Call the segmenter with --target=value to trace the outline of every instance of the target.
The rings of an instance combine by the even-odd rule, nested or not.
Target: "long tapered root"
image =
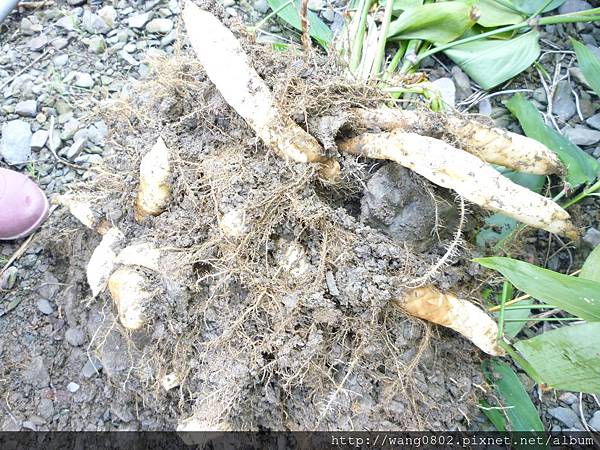
[[[226,27],[211,13],[199,8],[188,0],[183,11],[183,16],[189,38],[193,48],[210,79],[230,106],[243,117],[265,144],[286,158],[299,162],[322,163],[321,177],[331,180],[336,179],[340,172],[339,164],[333,159],[325,157],[318,141],[277,108],[271,91],[248,61],[248,57],[231,31]]]
[[[436,139],[412,133],[404,133],[397,130],[387,133],[367,133],[338,143],[338,148],[343,151],[376,159],[385,159],[393,161],[416,172],[438,185],[455,191],[468,200],[486,209],[499,212],[531,226],[574,239],[578,237],[577,231],[571,222],[569,214],[553,201],[514,183],[475,156]]]
[[[477,156],[486,162],[501,165],[522,172],[543,175],[558,173],[562,170],[562,165],[556,155],[543,144],[533,139],[498,128],[487,126],[476,120],[466,117],[437,115],[425,111],[403,110],[382,107],[377,109],[356,109],[352,110],[354,123],[364,128],[388,131],[396,130],[408,132],[418,132],[425,135],[440,135],[440,130],[460,142],[462,149]]]
[[[498,344],[497,338],[498,332],[497,324],[484,311],[473,304],[448,293],[443,293],[431,285],[409,291],[403,299],[393,301],[393,303],[411,315],[454,330],[469,340],[484,352],[494,356],[504,355],[504,351]]]

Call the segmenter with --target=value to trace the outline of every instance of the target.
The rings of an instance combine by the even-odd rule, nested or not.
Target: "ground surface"
[[[1,429],[99,430],[174,429],[179,418],[191,413],[197,393],[164,393],[150,381],[144,386],[132,365],[135,349],[113,328],[111,305],[106,299],[91,299],[85,278],[85,265],[99,239],[93,232],[85,232],[75,220],[57,210],[46,230],[34,237],[3,279],[0,297],[0,387]],[[28,123],[34,138],[19,149],[31,163],[19,167],[37,179],[48,195],[64,192],[71,182],[86,176],[88,166],[120,151],[110,140],[110,123],[94,112],[97,102],[131,89],[129,81],[146,77],[150,70],[143,58],[173,54],[180,7],[176,1],[131,2],[127,1],[104,2],[104,9],[92,8],[85,2],[71,0],[40,9],[13,14],[1,26],[0,84],[3,97],[0,113],[4,134],[13,132],[9,121],[20,120]],[[359,403],[339,406],[355,409],[360,427],[391,428],[398,426],[472,429],[487,426],[474,406],[474,385],[481,383],[476,370],[480,356],[471,346],[448,332],[435,333],[433,343],[420,362],[416,388],[426,393],[416,407],[424,421],[407,422],[402,417],[405,410],[413,412],[403,399],[377,400],[378,386]],[[560,128],[594,157],[600,157],[600,114],[596,114],[598,106],[584,88],[570,53],[547,53],[542,60],[551,74],[558,64],[562,67],[550,111],[546,93],[533,69],[514,86],[529,90],[541,111],[550,113]],[[521,255],[555,270],[571,272],[600,240],[598,205],[591,200],[577,210],[578,224],[586,229],[583,246],[566,250],[542,232],[528,239]],[[581,420],[600,425],[600,412],[591,398],[570,393],[544,395],[541,403],[533,384],[524,378],[548,428],[582,429]],[[484,100],[473,95],[476,91],[459,69],[429,61],[430,78],[448,77],[456,91],[449,93],[459,109],[491,116],[499,126],[518,129],[500,101],[506,95]],[[600,28],[583,25],[551,28],[544,41],[545,50],[565,50],[567,35],[575,35],[595,49],[600,42]],[[259,0],[252,5],[228,1],[225,13],[254,22],[267,11],[266,2]],[[309,412],[303,418],[301,409],[320,405],[319,399],[295,404],[297,425],[315,423]],[[337,25],[341,16],[323,2],[310,4]],[[24,241],[3,243],[0,254],[6,261],[20,248]],[[414,335],[404,335],[399,344],[418,347],[423,331],[417,327]],[[326,427],[353,426],[334,415],[325,422]],[[368,390],[359,377],[351,381],[350,391]],[[366,359],[361,370],[368,374],[377,354]],[[112,217],[115,223],[127,223],[115,206]],[[274,406],[267,401],[262,406],[251,405],[254,414]],[[266,27],[272,35],[281,33],[280,25]],[[458,353],[465,359],[454,364],[447,362]],[[568,1],[565,7],[584,6],[585,2]],[[52,139],[47,139],[52,120],[56,131]],[[261,33],[259,42],[278,38]],[[130,236],[139,236],[143,231],[129,228]],[[271,417],[271,425],[281,425],[281,418]],[[461,378],[448,378],[448,374],[462,372]],[[141,387],[152,393],[141,396]],[[162,105],[162,112],[169,111],[169,104]],[[99,351],[97,337],[104,337]],[[442,405],[436,413],[434,404]],[[374,413],[364,415],[375,406]]]

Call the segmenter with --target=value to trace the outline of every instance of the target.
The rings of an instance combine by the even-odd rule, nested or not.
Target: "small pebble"
[[[67,390],[72,393],[74,393],[78,391],[80,387],[80,385],[74,382],[70,382],[67,386]]]
[[[37,308],[44,314],[47,315],[53,314],[54,310],[49,301],[45,299],[39,299],[36,303]]]

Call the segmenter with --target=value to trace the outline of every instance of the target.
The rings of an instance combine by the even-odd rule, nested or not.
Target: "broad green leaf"
[[[444,51],[447,56],[458,65],[477,83],[484,89],[491,89],[510,79],[529,67],[538,57],[540,53],[539,40],[540,33],[536,31],[531,31],[512,39],[506,40],[487,39],[461,44]]]
[[[537,411],[530,399],[529,395],[524,389],[520,380],[513,370],[508,364],[496,359],[485,360],[482,365],[483,371],[487,381],[494,387],[500,399],[505,412],[510,422],[513,431],[544,431],[544,427],[540,419]]]
[[[410,8],[415,6],[419,6],[423,4],[423,0],[394,0],[393,5],[392,14],[395,16],[399,15],[403,11]],[[385,5],[385,0],[379,0],[379,4],[383,6]]]
[[[531,15],[537,11],[545,4],[547,0],[507,0],[503,3],[511,4],[515,10],[519,11],[527,15]],[[544,8],[544,12],[548,12],[561,6],[566,0],[553,0],[548,6]]]
[[[495,243],[501,240],[510,234],[515,229],[518,224],[516,220],[498,213],[494,213],[485,220],[485,224],[476,236],[476,244],[484,249],[486,245]],[[518,172],[499,166],[494,166],[500,173],[512,181],[533,191],[539,193],[545,184],[545,176]]]
[[[503,432],[507,430],[507,424],[505,416],[496,408],[492,408],[490,404],[484,399],[479,402],[479,406],[483,413],[490,421],[495,427],[497,431]]]
[[[531,313],[531,309],[518,309],[512,310],[508,309],[510,310],[505,310],[504,315],[505,320],[510,319],[516,320],[520,320],[520,322],[505,322],[504,327],[504,335],[509,338],[514,338],[523,328],[526,324],[526,322]],[[518,302],[518,305],[524,306],[533,304],[533,300],[528,299]]]
[[[415,6],[407,9],[395,20],[390,23],[388,38],[397,39],[418,39],[436,43],[446,43],[456,39],[464,34],[468,29],[474,25],[475,21],[472,15],[473,7],[462,1],[449,1],[440,3]]]
[[[525,18],[525,16],[501,4],[495,0],[480,0],[476,5],[476,7],[479,12],[479,19],[476,20],[478,24],[484,27],[494,27],[515,24],[522,22]]]
[[[600,394],[600,323],[588,323],[576,325],[566,326],[546,332],[533,338],[516,342],[515,346],[519,352],[534,368],[537,374],[545,384],[553,388],[562,390],[589,393]]]
[[[521,261],[505,257],[488,257],[486,258],[478,258],[474,260],[485,267],[496,270],[506,277],[515,287],[537,299],[548,304],[554,305],[574,315],[591,322],[600,322],[600,283],[598,282],[562,274]]]
[[[576,53],[579,66],[585,78],[585,79],[599,97],[600,95],[600,59],[585,45],[573,39],[571,39],[572,44]]]
[[[586,279],[598,282],[600,282],[600,245],[595,247],[595,248],[586,259],[579,275],[580,278]]]
[[[300,0],[296,0],[290,3],[290,0],[266,0],[273,11],[276,11],[280,8],[284,8],[277,12],[277,16],[297,30],[302,31],[299,13],[300,9]],[[308,19],[310,24],[309,31],[310,36],[316,40],[319,44],[325,48],[327,48],[333,37],[333,34],[329,27],[313,12],[309,10],[308,13]],[[289,3],[288,5],[284,7],[285,3]]]
[[[511,113],[517,118],[526,135],[544,144],[551,150],[555,152],[567,170],[567,174],[566,179],[572,188],[585,184],[592,183],[600,172],[600,165],[596,160],[556,131],[545,124],[540,113],[533,104],[524,98],[521,94],[517,94],[510,99],[506,104]]]

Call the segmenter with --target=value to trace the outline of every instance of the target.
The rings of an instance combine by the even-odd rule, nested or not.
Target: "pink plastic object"
[[[11,240],[25,237],[37,229],[46,219],[49,213],[49,203],[41,189],[28,177],[20,173],[11,170],[0,168],[0,240]]]

